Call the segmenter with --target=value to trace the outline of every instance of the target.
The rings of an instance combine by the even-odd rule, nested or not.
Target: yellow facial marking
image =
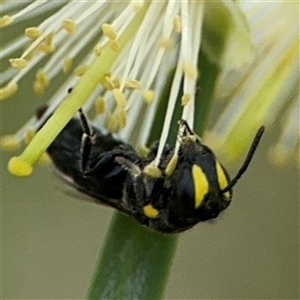
[[[204,199],[205,196],[208,192],[209,188],[209,184],[205,175],[201,168],[197,165],[194,164],[192,168],[192,175],[194,184],[195,196],[195,208],[198,208],[201,204]]]
[[[216,169],[218,181],[220,190],[222,190],[228,186],[228,181],[225,174],[223,169],[220,164],[216,160]],[[224,194],[226,198],[230,198],[230,193],[229,191]]]
[[[157,218],[159,213],[160,212],[156,209],[150,204],[149,204],[145,206],[144,205],[143,210],[145,215],[149,218]]]

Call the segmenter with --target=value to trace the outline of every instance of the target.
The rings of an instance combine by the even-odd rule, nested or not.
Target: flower
[[[255,57],[252,63],[242,69],[226,71],[220,76],[216,96],[221,100],[228,99],[226,107],[218,117],[217,121],[212,126],[209,140],[221,155],[225,148],[227,153],[232,153],[236,154],[227,156],[227,161],[236,161],[236,155],[241,155],[245,150],[246,145],[241,142],[241,137],[248,135],[263,123],[269,128],[273,125],[281,127],[278,140],[269,151],[269,157],[272,163],[280,165],[299,159],[299,109],[300,105],[299,88],[299,29],[296,25],[299,18],[299,3],[269,2],[241,2],[240,6],[246,17],[251,30],[251,34],[255,53]]]
[[[26,28],[25,34],[34,40],[18,59],[9,59],[13,68],[21,69],[16,73],[10,68],[6,73],[9,81],[2,91],[2,99],[16,92],[18,81],[47,55],[53,53],[43,68],[37,70],[34,89],[37,94],[42,93],[59,71],[67,72],[77,55],[94,39],[93,54],[89,52],[73,71],[78,78],[70,77],[57,94],[53,96],[48,113],[45,117],[49,116],[66,95],[62,91],[74,86],[74,91],[63,104],[70,106],[61,110],[62,114],[53,115],[53,121],[49,120],[49,129],[42,130],[38,133],[50,135],[52,140],[67,122],[85,102],[89,100],[83,109],[88,110],[93,102],[99,115],[106,105],[106,115],[99,122],[106,126],[110,132],[120,131],[121,137],[129,139],[129,134],[136,123],[144,119],[145,126],[149,126],[153,120],[161,89],[167,75],[175,65],[180,46],[174,47],[175,43],[186,42],[190,42],[190,47],[184,47],[180,55],[180,66],[177,71],[176,80],[173,85],[174,92],[170,101],[174,103],[179,89],[181,77],[185,77],[185,98],[193,97],[195,81],[197,77],[197,56],[200,44],[194,47],[190,41],[200,35],[204,2],[192,3],[183,2],[179,4],[171,2],[152,3],[141,1],[121,2],[116,5],[108,1],[96,1],[92,4],[85,2],[67,2],[54,4],[46,1],[36,1],[10,17],[4,16],[1,22],[3,26],[7,25],[13,20],[17,20],[44,8],[61,7],[56,12],[37,27]],[[29,173],[31,165],[39,154],[47,148],[39,142],[40,152],[34,145],[34,158],[29,154],[33,152],[29,146],[20,160],[28,163],[29,169],[24,173]],[[140,131],[131,136],[131,142],[144,144],[148,136],[143,133],[150,130],[141,126]],[[19,142],[24,136],[28,128],[27,126],[14,136]],[[5,53],[10,53],[16,42],[4,49]],[[3,9],[11,9],[12,3],[3,4]],[[200,14],[200,19],[194,23],[190,21],[196,18],[196,12]],[[28,42],[23,38],[17,42],[23,46]],[[14,10],[25,4],[15,4]],[[33,120],[29,124],[38,127]],[[178,37],[182,31],[181,42]],[[95,37],[102,31],[101,37]],[[143,115],[137,112],[142,109]],[[131,44],[126,46],[131,38]],[[74,100],[77,96],[76,105]]]
[[[19,81],[36,68],[36,73],[33,88],[36,94],[41,95],[54,79],[62,73],[67,77],[50,100],[47,112],[38,122],[33,118],[17,133],[2,140],[3,146],[14,146],[25,140],[32,140],[22,154],[10,161],[9,168],[12,173],[21,176],[31,174],[33,163],[38,159],[61,130],[81,106],[84,111],[94,110],[94,123],[111,132],[117,132],[119,136],[137,147],[147,145],[158,115],[164,114],[162,128],[156,131],[160,133],[158,152],[152,166],[157,166],[165,144],[170,134],[176,109],[181,110],[179,118],[184,119],[197,130],[197,107],[207,100],[201,98],[201,91],[204,87],[200,85],[200,96],[195,97],[199,80],[207,75],[199,67],[199,47],[212,65],[222,72],[220,87],[226,86],[226,81],[231,79],[231,71],[243,72],[242,81],[236,80],[236,89],[231,89],[232,100],[226,118],[226,111],[213,128],[213,133],[221,140],[220,145],[233,142],[233,147],[228,153],[243,152],[253,133],[253,129],[265,122],[275,100],[274,91],[265,92],[269,97],[253,123],[249,122],[250,117],[257,114],[257,97],[250,97],[249,90],[256,91],[268,90],[268,81],[256,87],[250,78],[262,78],[266,72],[273,70],[271,64],[253,64],[253,50],[248,23],[252,29],[256,54],[269,53],[280,45],[287,45],[289,41],[281,42],[279,38],[275,41],[274,30],[269,30],[262,16],[268,10],[269,22],[278,6],[286,4],[258,3],[248,4],[224,1],[216,2],[192,1],[124,1],[120,2],[106,1],[81,2],[73,1],[41,1],[4,2],[1,9],[5,14],[0,21],[0,26],[5,27],[31,18],[36,15],[48,12],[48,17],[39,25],[25,29],[25,37],[21,37],[5,45],[2,51],[2,57],[7,57],[24,47],[25,51],[17,58],[10,57],[10,67],[2,73],[2,81],[5,85],[0,92],[2,100],[17,92]],[[53,113],[51,117],[42,129],[32,138],[33,132]],[[280,32],[288,31],[293,22],[287,20]],[[250,130],[244,131],[245,126],[239,122],[246,116]],[[246,136],[241,138],[241,131],[231,137],[232,128],[240,129]],[[243,109],[238,108],[246,102],[254,108],[250,111],[245,104]],[[164,95],[167,85],[170,85],[168,98]],[[285,80],[290,73],[287,69],[282,76]],[[73,86],[73,92],[67,95],[67,90]],[[287,53],[283,61],[291,60]],[[238,148],[234,136],[239,136]],[[294,55],[295,49],[291,48],[289,54]],[[161,103],[165,103],[165,109],[161,111]],[[249,19],[244,18],[242,9]],[[243,92],[243,83],[247,87]],[[229,110],[233,106],[234,114]],[[270,42],[262,45],[265,40]],[[285,19],[281,16],[283,24]],[[230,141],[226,138],[230,135]]]

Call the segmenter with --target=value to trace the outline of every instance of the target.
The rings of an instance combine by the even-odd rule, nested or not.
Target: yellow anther
[[[171,158],[166,167],[165,172],[166,176],[170,176],[172,174],[176,167],[178,162],[178,155],[176,154],[174,154]]]
[[[177,15],[174,17],[173,24],[173,25],[175,32],[179,33],[181,30],[181,19],[179,15]]]
[[[125,127],[127,122],[127,115],[125,109],[122,108],[118,108],[117,116],[118,124],[119,128],[121,129]]]
[[[73,19],[65,19],[62,23],[62,25],[61,25],[63,29],[65,29],[68,33],[72,35],[76,33],[76,24]]]
[[[125,85],[127,88],[136,89],[140,89],[142,85],[138,80],[132,79],[134,80],[128,80]]]
[[[170,47],[174,46],[174,41],[168,37],[161,37],[159,41],[158,42],[158,46],[164,48],[172,48]]]
[[[189,94],[184,94],[181,99],[181,105],[184,106],[188,103],[191,97],[191,95]]]
[[[154,91],[149,89],[150,90],[145,90],[143,94],[144,101],[148,104],[152,103],[154,99]]]
[[[39,37],[42,33],[42,31],[37,27],[29,27],[25,29],[25,34],[28,38],[33,39],[35,39]]]
[[[145,206],[144,205],[143,210],[145,215],[149,218],[157,218],[159,214],[159,211],[156,209],[150,204],[149,204]]]
[[[35,48],[40,52],[49,53],[48,50],[49,50],[47,46],[46,46],[44,42],[42,42]]]
[[[30,140],[31,141],[35,134],[36,133],[34,129],[32,128],[28,128],[28,129],[25,133],[23,139],[25,143],[25,144],[29,144]]]
[[[105,23],[102,26],[102,30],[104,35],[109,38],[109,39],[114,40],[117,38],[117,33],[111,24]]]
[[[11,83],[13,84],[9,84],[2,88],[0,88],[0,100],[4,100],[8,98],[14,94],[15,94],[18,89],[18,85],[15,83]]]
[[[190,63],[185,63],[183,67],[183,70],[186,77],[194,80],[197,79],[198,75],[198,71],[195,67],[195,66]]]
[[[102,48],[100,44],[97,44],[94,48],[94,53],[96,56],[100,56],[102,51]]]
[[[44,43],[40,43],[42,44],[39,44],[38,49],[40,52],[45,52],[43,53],[49,54],[53,52],[54,52],[55,48],[53,45],[50,45],[50,46]]]
[[[127,102],[123,93],[118,89],[113,89],[113,95],[116,102],[119,107],[124,108],[126,107],[126,104]]]
[[[39,45],[38,48],[41,52],[50,53],[52,53],[55,49],[55,48],[52,43],[53,43],[53,41],[55,34],[56,33],[52,32],[48,34],[45,39],[44,42]]]
[[[77,76],[82,76],[87,69],[89,67],[85,65],[81,65],[79,66],[74,70],[74,74]]]
[[[103,97],[99,96],[95,99],[95,100],[94,104],[96,113],[99,115],[102,115],[100,114],[104,113],[105,109],[105,102]]]
[[[138,153],[143,157],[147,157],[150,151],[150,149],[144,145],[139,145],[137,148]]]
[[[113,116],[110,112],[107,116],[106,120],[105,125],[109,132],[113,133],[117,131],[118,127],[118,123],[115,117],[116,116]]]
[[[110,85],[106,78],[106,76],[105,76],[101,79],[100,83],[103,87],[105,90],[111,90],[113,89],[111,85],[111,83]]]
[[[46,73],[43,68],[39,69],[36,73],[35,78],[36,76],[36,80],[41,86],[46,87],[49,85],[49,81],[47,77]]]
[[[115,80],[114,78],[112,82],[113,82],[114,89],[115,88],[119,88],[120,86],[120,82],[119,78],[115,78]]]
[[[69,71],[72,65],[73,61],[74,60],[70,57],[66,57],[63,62],[62,71],[65,74]]]
[[[120,43],[116,40],[109,40],[109,44],[108,42],[110,48],[114,51],[116,52],[120,52],[121,48],[121,47]]]
[[[14,59],[9,59],[9,61],[12,67],[19,69],[21,69],[27,66],[27,61],[23,58],[16,58]]]
[[[12,18],[10,16],[6,15],[0,18],[0,28],[1,28],[5,27],[11,24],[12,22]]]
[[[39,82],[37,81],[36,80],[33,84],[33,90],[35,94],[39,96],[43,95],[45,88],[46,87]]]
[[[156,166],[151,163],[147,165],[146,165],[143,170],[146,175],[152,178],[160,178],[162,175],[162,173],[160,169]]]
[[[36,73],[36,79],[33,85],[33,89],[36,95],[42,95],[44,92],[45,88],[49,85],[49,81],[45,72],[44,69],[39,69]]]
[[[32,167],[29,163],[22,159],[22,157],[14,157],[12,158],[11,158],[8,164],[8,171],[12,174],[16,176],[26,176],[30,175],[32,171]]]
[[[38,49],[36,48],[34,49],[33,49],[28,53],[24,56],[21,57],[25,59],[27,60],[25,61],[30,61],[36,54],[38,51]]]
[[[2,150],[9,151],[18,149],[20,147],[20,143],[15,136],[16,135],[6,135],[2,137],[1,138],[0,142],[1,148]]]
[[[115,84],[111,77],[109,75],[105,75],[107,76],[104,76],[102,82],[101,82],[105,89],[109,90],[113,90],[115,88]]]
[[[53,31],[51,32],[47,35],[45,39],[45,43],[46,45],[51,46],[55,35],[55,32]]]

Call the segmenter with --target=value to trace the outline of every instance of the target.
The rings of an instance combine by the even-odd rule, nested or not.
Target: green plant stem
[[[164,286],[169,273],[171,264],[178,238],[176,234],[166,235],[157,233],[143,227],[133,220],[118,212],[115,214],[107,236],[103,250],[100,256],[93,281],[88,293],[88,299],[160,299],[162,295]]]

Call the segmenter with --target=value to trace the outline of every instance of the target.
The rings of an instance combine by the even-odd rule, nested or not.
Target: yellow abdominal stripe
[[[208,192],[209,188],[209,184],[208,182],[205,174],[199,165],[194,164],[192,168],[192,176],[194,185],[195,197],[195,208],[198,208],[201,204],[204,199],[205,196]]]
[[[145,215],[149,218],[154,218],[158,217],[159,211],[156,209],[150,204],[149,204],[145,206],[144,205],[143,210]]]

